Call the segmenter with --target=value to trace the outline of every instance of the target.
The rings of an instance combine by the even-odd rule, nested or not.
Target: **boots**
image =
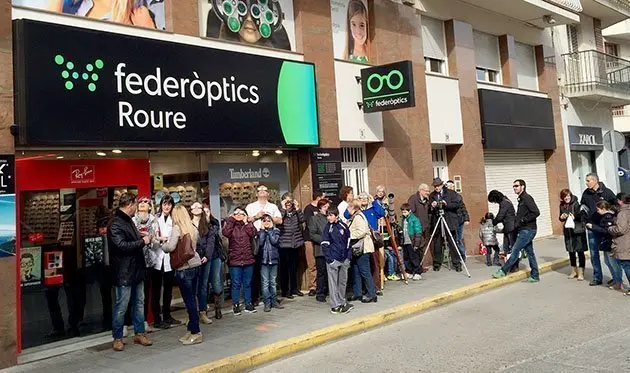
[[[572,268],[572,272],[571,273],[568,277],[568,279],[573,279],[577,278],[578,274],[577,271],[577,267],[573,266]]]
[[[584,268],[579,267],[577,270],[578,275],[577,278],[578,281],[583,281],[584,279]]]
[[[222,318],[221,305],[222,307],[222,293],[218,293],[220,294],[214,294],[214,300],[215,316],[214,316],[217,320]]]
[[[208,317],[205,311],[201,311],[203,312],[199,312],[200,319],[201,323],[206,324],[212,324],[212,320],[209,318]]]

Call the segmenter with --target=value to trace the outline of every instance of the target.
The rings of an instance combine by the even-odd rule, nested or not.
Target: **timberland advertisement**
[[[318,144],[317,107],[314,68],[312,64],[118,34],[102,32],[28,20],[13,21],[21,42],[16,44],[16,114],[19,131],[18,142],[25,145],[110,145],[145,146],[149,145],[178,146],[244,146],[251,143],[266,146],[310,146]]]

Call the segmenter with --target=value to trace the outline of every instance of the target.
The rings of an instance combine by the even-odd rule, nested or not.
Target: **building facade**
[[[150,2],[126,15],[98,14],[85,1],[49,9],[47,0],[2,2],[0,86],[1,153],[15,157],[15,239],[13,252],[0,258],[2,309],[0,320],[0,367],[28,360],[29,352],[78,333],[83,338],[97,338],[107,320],[107,286],[94,270],[107,264],[98,223],[99,211],[115,209],[117,196],[126,189],[156,200],[169,193],[184,204],[207,198],[216,217],[224,217],[237,205],[249,202],[257,185],[269,185],[274,201],[284,192],[292,192],[304,207],[310,200],[313,189],[328,186],[332,195],[341,183],[372,193],[377,185],[385,185],[401,204],[423,183],[430,184],[434,177],[454,180],[474,222],[489,210],[486,193],[497,188],[517,203],[511,187],[514,179],[524,179],[540,208],[539,237],[560,232],[556,196],[561,188],[579,189],[576,181],[567,182],[572,170],[565,95],[557,83],[563,66],[556,51],[559,28],[583,23],[592,2],[609,9],[617,2],[567,0],[490,2],[482,0],[280,0],[238,9],[214,2],[195,0]],[[414,107],[366,114],[363,106],[361,71],[371,65],[384,65],[400,61],[412,62]],[[320,175],[313,155],[332,157],[329,163],[339,168],[333,175]],[[596,149],[595,162],[609,180],[616,178],[608,170],[612,155]],[[470,227],[464,238],[469,252],[476,248],[476,228]],[[618,18],[588,13],[606,25]],[[596,126],[576,119],[572,126]]]

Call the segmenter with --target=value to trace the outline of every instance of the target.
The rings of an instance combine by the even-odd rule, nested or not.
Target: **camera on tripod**
[[[446,205],[446,202],[443,200],[439,200],[438,199],[436,208],[438,209],[438,214],[441,216],[443,216],[445,212],[444,209]]]

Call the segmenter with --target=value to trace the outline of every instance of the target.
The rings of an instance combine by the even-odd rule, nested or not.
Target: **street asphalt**
[[[630,327],[628,321],[630,298],[602,286],[589,287],[587,281],[581,282],[566,279],[569,269],[565,267],[561,270],[543,275],[540,284],[517,283],[424,313],[397,323],[390,324],[349,338],[333,342],[257,369],[257,373],[315,371],[320,372],[492,372],[630,372]]]

